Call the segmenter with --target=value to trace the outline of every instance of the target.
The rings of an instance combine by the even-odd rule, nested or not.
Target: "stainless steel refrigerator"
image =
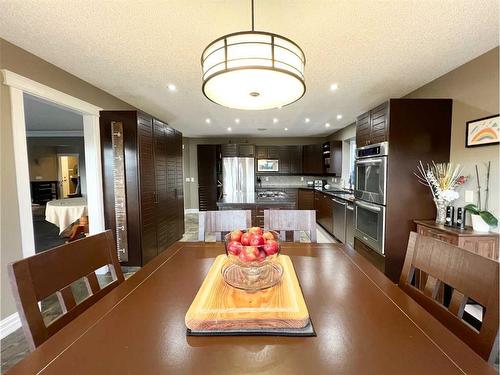
[[[254,158],[246,157],[223,157],[223,193],[224,197],[234,196],[234,194],[255,194],[255,189],[254,187],[255,179]]]

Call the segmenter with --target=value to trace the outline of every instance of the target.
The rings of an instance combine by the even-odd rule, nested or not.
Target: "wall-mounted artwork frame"
[[[495,115],[486,117],[466,122],[466,138],[465,145],[467,148],[491,145],[495,145],[500,143],[500,118],[499,113]]]

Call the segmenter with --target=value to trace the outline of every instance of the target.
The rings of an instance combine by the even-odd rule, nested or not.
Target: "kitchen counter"
[[[240,206],[243,205],[258,205],[291,204],[295,204],[295,199],[289,198],[258,198],[254,192],[249,194],[245,193],[233,193],[226,196],[222,199],[217,202],[217,206],[221,207],[224,206],[224,207],[234,205]]]
[[[285,185],[277,185],[257,186],[255,190],[262,191],[270,190],[289,189],[294,189],[315,190],[325,194],[353,202],[354,200],[354,194],[348,194],[336,193],[339,191],[344,190],[340,188],[336,189],[332,189],[326,190],[308,186],[302,185]]]
[[[348,201],[350,202],[354,202],[355,198],[353,194],[349,193],[345,194],[343,193],[339,193],[337,192],[341,190],[339,189],[325,190],[318,189],[315,189],[315,190],[324,194]]]

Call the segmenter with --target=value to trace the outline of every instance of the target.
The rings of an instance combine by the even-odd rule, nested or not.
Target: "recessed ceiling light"
[[[278,118],[273,118],[273,123],[277,123],[279,121]]]
[[[240,119],[238,118],[236,118],[235,121],[235,123],[239,124],[240,123]]]
[[[339,120],[342,119],[343,115],[342,117],[342,114],[338,114],[336,117],[338,121]]]
[[[333,83],[332,85],[331,83],[330,90],[333,91],[334,91],[338,89],[338,85],[337,83]]]
[[[232,128],[230,127],[227,128],[228,131],[232,131]]]
[[[172,91],[176,91],[177,87],[176,89],[176,85],[172,84],[168,84],[167,86],[168,90],[174,92]]]
[[[310,119],[309,118],[305,118],[305,123],[309,123],[310,121]]]
[[[265,131],[268,129],[266,128],[257,128],[258,131]]]
[[[211,123],[211,119],[210,118],[206,118],[205,121],[208,125],[209,124]]]
[[[288,128],[284,128],[284,131],[288,131]]]
[[[330,127],[330,123],[325,123],[325,127],[328,127],[326,128]]]

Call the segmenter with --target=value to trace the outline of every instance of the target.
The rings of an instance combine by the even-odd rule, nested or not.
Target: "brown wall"
[[[464,166],[464,174],[471,178],[463,187],[459,187],[460,199],[455,202],[454,206],[463,206],[465,190],[474,191],[474,199],[477,200],[474,166],[478,164],[483,186],[485,181],[485,163],[491,161],[491,173],[489,205],[489,210],[493,212],[496,217],[500,217],[500,204],[499,145],[486,146],[471,148],[465,148],[465,130],[466,122],[472,120],[499,113],[499,49],[498,47],[469,62],[410,93],[405,97],[412,98],[453,98],[453,104],[450,161],[454,163],[459,163]]]
[[[0,249],[1,255],[0,268],[1,304],[0,319],[3,319],[16,311],[6,274],[6,265],[10,262],[22,258],[21,235],[19,224],[19,213],[18,209],[12,133],[10,107],[10,97],[8,93],[8,88],[0,83],[0,98],[1,104],[0,127],[1,169],[0,190],[1,194],[0,207]],[[6,69],[105,109],[114,110],[120,110],[135,109],[128,104],[88,83],[25,51],[0,38],[0,69]]]

